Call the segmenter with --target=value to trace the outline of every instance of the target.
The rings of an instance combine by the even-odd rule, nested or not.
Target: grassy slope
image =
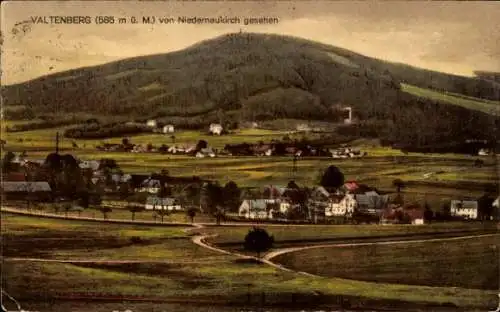
[[[18,299],[41,298],[44,302],[49,298],[56,295],[63,296],[74,294],[125,295],[167,298],[184,298],[192,300],[201,296],[205,298],[224,298],[228,300],[251,293],[255,295],[265,292],[271,298],[279,295],[288,300],[291,292],[307,295],[315,291],[326,295],[335,294],[362,296],[369,298],[379,298],[432,302],[450,302],[458,305],[490,307],[495,304],[494,292],[489,292],[456,288],[442,288],[371,283],[354,281],[336,278],[331,279],[315,278],[288,273],[263,265],[237,263],[232,257],[218,256],[216,263],[211,251],[200,250],[195,256],[190,252],[194,247],[187,241],[182,247],[176,244],[182,240],[172,238],[180,234],[164,228],[147,229],[149,234],[142,237],[162,235],[164,241],[141,251],[141,246],[132,246],[125,248],[114,248],[99,241],[87,251],[92,258],[97,253],[109,259],[119,259],[124,255],[134,254],[131,249],[135,249],[135,253],[144,263],[131,265],[117,264],[72,264],[12,262],[4,262],[2,277],[7,291]],[[57,220],[46,220],[2,214],[3,226],[3,234],[8,234],[9,238],[4,249],[13,252],[20,243],[28,245],[21,250],[25,253],[44,247],[48,239],[59,239],[63,237],[73,237],[82,241],[67,245],[66,256],[81,258],[87,253],[79,249],[83,241],[81,230],[95,238],[102,235],[115,237],[117,239],[137,234],[130,233],[134,227],[121,226],[118,231],[99,225],[80,222]],[[178,261],[173,264],[151,264],[146,261],[158,258],[160,252],[163,259]],[[47,252],[56,254],[62,250],[48,248]],[[183,260],[195,261],[196,263],[179,263]]]
[[[403,91],[408,93],[419,97],[438,101],[442,103],[450,104],[460,106],[471,110],[475,110],[483,112],[489,114],[494,115],[498,115],[500,112],[500,101],[495,101],[485,100],[477,98],[469,97],[454,93],[446,92],[440,92],[428,89],[418,87],[407,84],[401,84]]]
[[[276,260],[284,265],[322,276],[337,277],[386,283],[391,283],[484,289],[496,290],[499,286],[499,255],[500,245],[498,236],[452,241],[394,245],[365,246],[334,248],[319,248],[280,256]]]

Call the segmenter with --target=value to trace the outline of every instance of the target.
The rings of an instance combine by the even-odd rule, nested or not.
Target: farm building
[[[209,129],[209,133],[213,134],[214,135],[221,135],[223,131],[223,127],[219,124],[210,124]]]
[[[170,125],[165,125],[163,128],[163,133],[167,134],[168,133],[174,133],[174,125],[168,124]]]
[[[451,201],[450,210],[451,216],[457,217],[461,217],[467,219],[477,219],[478,217],[478,203],[477,201],[467,200],[453,200]]]
[[[147,126],[151,128],[157,128],[157,121],[152,119],[150,121],[149,119],[146,123]]]
[[[26,174],[23,172],[8,172],[10,173],[6,173],[4,177],[4,181],[11,181],[15,182],[26,181]]]
[[[148,210],[160,210],[177,211],[181,211],[182,207],[180,203],[177,199],[173,198],[161,198],[157,196],[149,196],[146,201],[145,209]]]
[[[356,194],[355,199],[357,203],[357,207],[356,210],[359,211],[370,214],[378,214],[388,205],[389,201],[389,195],[380,195],[375,192],[371,191],[364,194]]]
[[[268,209],[268,203],[263,199],[255,199],[251,200],[244,200],[239,208],[239,216],[249,219],[265,219],[272,218],[273,216],[272,210]]]

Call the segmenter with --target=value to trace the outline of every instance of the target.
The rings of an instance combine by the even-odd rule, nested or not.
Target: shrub
[[[274,242],[274,237],[268,234],[268,232],[264,229],[255,227],[249,231],[245,238],[244,246],[245,250],[252,251],[256,252],[259,258],[261,252],[269,250],[272,246]]]

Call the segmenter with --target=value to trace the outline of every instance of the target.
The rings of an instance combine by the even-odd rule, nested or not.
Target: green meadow
[[[15,295],[17,300],[46,301],[53,297],[62,299],[80,294],[85,294],[103,297],[135,296],[192,302],[199,300],[212,300],[211,305],[222,301],[229,305],[236,304],[258,305],[263,292],[267,302],[286,304],[294,297],[306,300],[311,308],[319,293],[323,299],[341,295],[351,299],[379,301],[396,300],[410,304],[424,303],[431,304],[451,304],[471,309],[493,307],[496,303],[495,291],[450,287],[435,287],[361,281],[335,277],[331,278],[312,277],[284,271],[262,264],[242,261],[233,256],[221,254],[195,245],[190,241],[190,236],[177,227],[149,227],[130,225],[114,225],[75,221],[36,218],[2,213],[2,236],[4,241],[3,284],[7,292]],[[9,257],[76,260],[88,260],[84,263],[65,263],[15,260]],[[132,241],[130,237],[138,237],[142,239]],[[147,308],[152,308],[156,304],[150,303]],[[291,226],[290,233],[296,230]]]
[[[440,101],[442,103],[460,106],[468,109],[475,110],[494,115],[498,115],[500,111],[500,101],[494,101],[471,97],[455,93],[447,92],[441,92],[423,88],[407,84],[402,83],[401,86],[403,91],[419,97]]]

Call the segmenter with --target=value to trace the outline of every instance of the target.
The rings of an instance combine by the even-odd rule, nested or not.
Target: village
[[[408,224],[419,225],[435,221],[468,220],[489,220],[498,219],[499,199],[485,196],[472,200],[453,199],[445,206],[431,209],[427,203],[423,205],[406,200],[403,192],[404,182],[398,178],[392,182],[396,192],[381,192],[374,187],[354,181],[344,181],[344,176],[338,167],[331,166],[325,171],[319,185],[298,185],[292,180],[286,185],[269,185],[262,188],[240,188],[232,180],[223,187],[216,181],[205,180],[198,177],[172,177],[166,169],[160,172],[139,174],[122,172],[114,159],[105,158],[98,160],[79,160],[68,154],[50,153],[46,159],[28,160],[25,155],[8,152],[1,163],[5,173],[1,191],[6,204],[10,201],[25,201],[28,208],[42,204],[53,206],[55,210],[78,211],[91,207],[101,211],[106,218],[114,207],[104,203],[111,201],[122,203],[121,207],[139,212],[152,211],[154,220],[169,213],[204,214],[216,217],[218,223],[222,220],[235,221],[255,220],[261,222],[328,224]]]
[[[123,138],[121,143],[103,143],[95,147],[98,151],[144,153],[156,153],[182,155],[188,155],[198,158],[224,156],[278,156],[309,157],[355,158],[360,158],[369,155],[365,152],[362,152],[345,144],[338,148],[325,148],[311,144],[306,141],[293,140],[286,134],[282,140],[274,140],[267,142],[260,141],[254,144],[243,143],[235,144],[226,144],[224,148],[219,150],[210,146],[206,140],[200,140],[196,143],[189,144],[185,143],[181,144],[175,143],[175,126],[170,124],[162,125],[155,120],[148,120],[145,125],[150,128],[153,133],[163,133],[172,141],[171,145],[162,144],[161,146],[155,146],[151,143],[147,144],[135,144],[128,138]],[[229,133],[221,124],[213,123],[208,126],[207,135],[220,136]],[[315,129],[313,129],[304,124],[298,124],[295,131],[289,133],[306,133]]]

